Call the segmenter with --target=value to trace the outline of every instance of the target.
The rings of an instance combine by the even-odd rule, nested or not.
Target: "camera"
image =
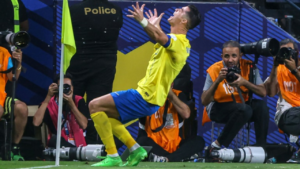
[[[267,154],[264,148],[260,147],[251,147],[250,146],[246,147],[237,149],[229,149],[213,150],[210,155],[210,157],[215,158],[217,158],[223,161],[235,162],[254,163],[265,163],[267,160]]]
[[[71,86],[68,84],[63,84],[63,93],[67,95],[69,95],[70,89],[71,91]],[[57,97],[59,94],[59,85],[58,88],[55,94]]]
[[[71,86],[68,84],[63,84],[63,93],[65,94],[69,94],[70,90],[71,90]],[[58,95],[58,90],[56,94]],[[59,91],[59,87],[58,85],[58,89]]]
[[[296,151],[296,148],[289,144],[284,144],[281,143],[277,144],[268,144],[262,147],[258,146],[247,146],[242,148],[234,149],[228,149],[224,148],[224,149],[208,151],[210,150],[206,146],[205,153],[206,151],[205,160],[210,161],[216,161],[233,162],[254,163],[265,163],[270,160],[270,159],[275,158],[278,163],[286,163],[286,161],[290,159]]]
[[[19,49],[22,49],[28,46],[30,39],[30,37],[28,33],[24,31],[19,31],[21,32],[14,33],[10,31],[0,31],[0,46],[14,46]]]
[[[70,90],[71,90],[71,86],[68,84],[64,84],[63,87],[63,93],[65,94],[69,94]]]
[[[273,38],[266,38],[256,42],[248,43],[244,44],[240,44],[242,54],[253,54],[265,56],[273,56],[277,55],[278,51],[279,51],[280,45],[279,41]]]
[[[63,160],[70,161],[70,160],[89,161],[99,161],[99,158],[96,157],[101,156],[106,156],[105,147],[104,145],[100,144],[99,145],[95,144],[96,145],[89,145],[82,147],[64,147],[60,148],[60,159]],[[44,150],[43,153],[46,159],[50,161],[54,160],[56,156],[56,149],[52,148],[48,148]]]
[[[298,52],[295,50],[289,47],[287,49],[286,47],[282,47],[279,51],[278,55],[276,55],[276,59],[279,64],[284,64],[284,60],[287,59],[289,59],[291,56],[296,62],[298,61],[297,57],[298,59]]]
[[[226,75],[226,81],[230,83],[238,79],[238,77],[239,76],[235,75],[235,73],[240,74],[241,72],[241,70],[236,66],[231,67],[233,68],[228,68],[228,73]]]

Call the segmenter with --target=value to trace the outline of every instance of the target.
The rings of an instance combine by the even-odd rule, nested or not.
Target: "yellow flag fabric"
[[[64,50],[63,56],[64,58],[64,67],[63,65],[64,73],[65,73],[70,64],[70,61],[72,57],[76,52],[76,47],[74,37],[73,29],[72,24],[69,7],[68,2],[68,0],[63,0],[63,6],[62,23],[61,42],[63,44]]]

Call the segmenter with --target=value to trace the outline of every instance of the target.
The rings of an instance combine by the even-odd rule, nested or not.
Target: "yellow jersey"
[[[182,69],[186,62],[187,57],[190,55],[190,49],[191,47],[189,41],[184,34],[168,34],[169,41],[163,46],[158,43],[154,45],[154,52],[149,62],[146,73],[145,77],[138,82],[138,86],[137,90],[141,95],[145,101],[154,105],[163,106],[165,102],[172,83]]]

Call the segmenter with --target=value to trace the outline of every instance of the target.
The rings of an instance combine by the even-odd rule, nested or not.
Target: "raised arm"
[[[173,89],[171,89],[168,94],[168,98],[172,103],[175,108],[180,116],[184,119],[188,119],[190,116],[190,110],[189,106],[180,100],[172,90]]]
[[[271,72],[269,76],[265,81],[264,83],[267,93],[268,96],[273,97],[277,94],[279,90],[277,78],[277,69],[279,65],[277,61],[274,56],[274,62]]]
[[[148,20],[144,17],[143,12],[145,4],[142,5],[140,9],[139,4],[140,3],[136,2],[136,6],[132,5],[134,11],[130,10],[131,9],[127,10],[133,15],[127,15],[127,17],[133,18],[138,22],[139,22],[144,29],[144,31],[148,34],[150,38],[157,42],[161,45],[165,45],[168,41],[169,39],[167,35],[162,31],[159,25],[160,22],[163,15],[162,13],[158,18],[157,16],[157,12],[155,8],[154,15],[151,15],[152,12],[150,13],[150,17],[148,13],[147,13],[149,20]]]
[[[43,121],[44,117],[48,104],[50,100],[55,94],[56,92],[57,94],[58,87],[56,83],[52,83],[49,87],[47,96],[38,109],[33,118],[33,125],[36,126],[40,126]]]
[[[21,66],[22,62],[22,51],[20,49],[16,49],[18,50],[12,52],[12,59],[13,57],[16,61],[16,68],[15,75],[17,81],[21,72],[22,64]],[[11,81],[12,81],[13,77],[13,76],[12,72],[8,73],[7,74],[8,80]]]
[[[211,102],[214,101],[214,96],[215,92],[217,89],[219,85],[219,83],[223,81],[226,77],[227,72],[227,68],[222,68],[217,79],[213,82],[209,74],[207,74],[207,78],[206,79],[205,84],[202,95],[201,96],[201,100],[203,105],[206,106]]]

